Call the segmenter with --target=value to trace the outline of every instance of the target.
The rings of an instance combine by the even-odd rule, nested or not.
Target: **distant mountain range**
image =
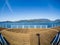
[[[56,19],[58,20],[55,20],[55,22],[60,22],[60,19]]]
[[[33,19],[29,20],[25,20],[15,21],[13,22],[60,22],[60,19],[55,19],[57,20],[52,21],[48,19]],[[11,23],[13,21],[2,21],[4,22],[8,22],[6,23],[10,22]]]
[[[24,28],[28,28],[28,26],[30,25],[30,28],[34,28],[34,25],[37,25],[36,28],[46,28],[47,25],[47,28],[53,28],[54,27],[60,26],[60,19],[58,19],[53,21],[48,19],[32,19],[32,20],[20,20],[20,21],[14,21],[12,22],[12,21],[3,21],[3,22],[0,22],[0,27],[3,27],[3,28],[11,28],[11,25],[13,25],[12,28],[17,28],[18,25],[18,28],[23,28],[23,25],[24,25]],[[42,25],[42,27],[40,27]],[[6,26],[7,25],[7,26]],[[27,25],[28,25],[28,26]],[[40,26],[39,25],[40,25]]]

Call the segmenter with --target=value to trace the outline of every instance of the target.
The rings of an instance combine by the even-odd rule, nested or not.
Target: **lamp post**
[[[38,38],[38,45],[40,45],[40,34],[36,34]]]

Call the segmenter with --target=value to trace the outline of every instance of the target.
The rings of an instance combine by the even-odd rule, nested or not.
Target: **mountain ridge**
[[[13,21],[1,21],[4,22],[10,23],[9,22],[11,23],[14,22],[60,22],[60,19],[57,19],[53,21],[48,19],[31,19],[29,20],[25,20]]]

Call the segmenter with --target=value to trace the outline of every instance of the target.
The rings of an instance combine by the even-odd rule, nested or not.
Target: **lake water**
[[[0,27],[7,28],[50,28],[60,26],[60,22],[0,22]]]

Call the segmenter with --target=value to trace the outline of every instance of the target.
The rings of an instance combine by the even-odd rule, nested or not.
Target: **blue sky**
[[[46,19],[44,18],[52,20],[59,19],[60,19],[60,0],[0,0],[0,21],[15,21],[20,20],[24,20],[28,19],[26,20],[33,19],[40,19],[42,18]]]

